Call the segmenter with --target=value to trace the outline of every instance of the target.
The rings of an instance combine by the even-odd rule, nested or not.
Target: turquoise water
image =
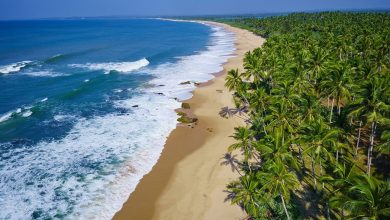
[[[168,21],[152,19],[86,19],[73,20],[0,21],[0,211],[0,219],[44,219],[48,218],[109,219],[118,210],[139,181],[155,164],[160,154],[167,136],[176,125],[177,116],[173,110],[181,105],[179,101],[190,98],[195,84],[179,84],[186,81],[203,82],[213,78],[211,74],[221,70],[221,65],[234,51],[233,35],[217,27],[212,27],[197,23]]]

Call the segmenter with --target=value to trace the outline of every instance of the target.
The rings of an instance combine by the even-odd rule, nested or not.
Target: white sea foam
[[[5,113],[1,115],[0,116],[0,123],[8,120],[13,116],[11,115],[15,112],[10,111],[10,112]]]
[[[45,102],[49,99],[46,97],[42,99],[41,98],[40,102]]]
[[[163,93],[169,97],[181,100],[185,100],[192,97],[192,92],[196,86],[193,83],[189,84],[183,83],[188,81],[195,82],[205,82],[213,78],[212,73],[216,73],[223,70],[222,64],[227,61],[228,58],[231,57],[234,51],[234,37],[233,33],[227,32],[223,28],[215,26],[210,26],[213,29],[212,40],[207,50],[198,54],[184,57],[180,57],[178,61],[173,63],[166,63],[161,65],[156,68],[151,70],[151,72],[156,78],[151,81],[152,84],[159,85],[165,85],[165,86],[153,88],[154,90]]]
[[[24,67],[28,64],[32,62],[33,61],[22,61],[20,62],[19,62],[7,65],[1,66],[0,67],[0,73],[3,74],[13,73],[18,72]]]
[[[21,108],[17,108],[17,109],[9,111],[1,115],[0,116],[0,123],[3,122],[4,122],[12,118],[14,115],[19,114],[23,111],[22,110]]]
[[[31,116],[33,112],[29,110],[32,108],[30,107],[24,107],[22,108],[18,108],[14,110],[12,110],[1,115],[0,116],[0,123],[4,122],[10,119],[15,116],[18,116],[27,117]]]
[[[28,117],[32,115],[34,113],[30,110],[28,110],[22,114],[22,117]]]
[[[133,191],[136,185],[143,175],[149,172],[158,159],[167,136],[176,125],[177,116],[173,109],[178,108],[180,103],[162,96],[152,94],[146,95],[119,102],[115,105],[132,109],[133,113],[122,115],[113,114],[91,119],[80,119],[66,137],[57,141],[41,142],[35,146],[33,151],[26,149],[8,153],[11,158],[6,161],[0,161],[1,168],[0,173],[0,192],[5,193],[0,196],[0,205],[3,209],[0,213],[0,219],[11,217],[11,219],[28,219],[34,211],[39,210],[50,216],[74,210],[67,218],[72,219],[110,219],[118,209],[119,210],[129,193]],[[90,164],[99,164],[104,162],[104,167],[98,171],[94,168],[89,168]],[[138,108],[132,108],[132,104],[139,104]],[[119,164],[114,161],[125,161]],[[17,211],[13,207],[20,207]]]
[[[76,116],[65,114],[58,114],[60,115],[56,115],[54,116],[54,120],[55,120],[59,122],[67,121],[72,120],[70,121],[75,121],[77,120]]]
[[[53,77],[68,76],[68,74],[59,73],[51,71],[45,70],[47,71],[30,71],[22,72],[23,75],[26,75],[34,77]]]
[[[127,109],[129,113],[121,113],[95,117],[91,119],[79,118],[66,136],[59,140],[44,141],[24,149],[18,148],[13,149],[4,156],[10,159],[0,161],[0,204],[1,209],[0,219],[29,219],[34,211],[40,210],[43,216],[65,215],[69,219],[110,219],[121,207],[142,177],[150,171],[159,158],[167,137],[176,126],[177,115],[174,110],[180,107],[180,103],[175,98],[183,100],[191,97],[194,87],[193,83],[189,84],[180,84],[184,82],[204,82],[213,78],[212,73],[222,70],[222,65],[232,53],[234,49],[233,35],[217,27],[212,27],[214,32],[210,45],[207,50],[191,56],[181,57],[175,62],[163,64],[155,68],[147,70],[155,77],[149,84],[160,85],[164,86],[148,87],[130,91],[137,94],[128,100],[114,101],[114,107]],[[96,68],[108,71],[112,70],[128,72],[135,68],[115,68],[111,65],[85,66],[81,68]],[[53,117],[57,121],[67,120],[68,115],[57,115]],[[155,93],[164,93],[160,95]]]
[[[102,70],[107,74],[111,71],[115,71],[123,73],[128,73],[139,69],[148,65],[149,65],[149,61],[145,58],[142,59],[137,61],[131,62],[118,62],[98,63],[77,64],[70,64],[71,67],[88,69],[91,70]]]

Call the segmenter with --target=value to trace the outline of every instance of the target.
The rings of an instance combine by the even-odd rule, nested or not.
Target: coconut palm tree
[[[304,145],[304,153],[309,155],[312,161],[312,173],[315,187],[316,186],[317,180],[316,176],[317,176],[315,169],[317,163],[319,163],[320,175],[320,179],[323,172],[323,167],[322,163],[325,161],[333,161],[334,157],[332,153],[332,148],[336,145],[338,133],[339,131],[335,129],[330,128],[327,124],[320,119],[319,119],[311,123],[303,125],[302,134],[300,138],[300,142],[303,147]],[[324,189],[324,183],[322,183],[322,189]]]
[[[329,57],[328,51],[322,48],[317,45],[315,45],[311,50],[310,56],[307,61],[308,68],[308,72],[311,80],[315,82],[313,83],[316,84],[318,79],[327,69],[328,55]]]
[[[361,118],[370,126],[370,141],[367,157],[367,174],[370,175],[372,156],[374,145],[374,141],[376,133],[378,123],[382,123],[387,124],[389,123],[385,116],[389,114],[390,110],[390,106],[386,102],[390,90],[387,83],[389,81],[377,78],[372,78],[364,83],[362,87],[359,92],[359,96],[353,104],[354,108],[349,114],[354,117]]]
[[[273,104],[269,106],[269,114],[264,117],[265,121],[268,122],[268,129],[272,130],[279,129],[282,133],[282,143],[286,137],[286,132],[290,132],[290,133],[294,130],[296,121],[291,116],[292,114],[291,109],[288,108],[288,104],[284,102],[281,100],[277,100],[275,99]]]
[[[256,217],[260,215],[259,211],[261,210],[260,203],[261,199],[259,191],[259,181],[253,176],[249,175],[245,175],[237,181],[231,183],[227,186],[227,190],[230,195],[231,202],[238,205],[244,209],[249,215],[249,217]]]
[[[292,140],[288,139],[283,141],[281,129],[277,129],[268,135],[265,136],[259,140],[255,142],[253,146],[266,162],[270,162],[279,161],[287,165],[292,168],[298,169],[297,161],[292,152],[290,148],[292,144]]]
[[[331,199],[331,206],[337,209],[342,209],[342,215],[345,214],[343,210],[348,210],[348,217],[355,219],[371,219],[375,220],[384,219],[390,217],[390,181],[381,181],[371,176],[369,176],[363,173],[359,173],[351,179],[351,181],[349,185],[343,194],[338,194]]]
[[[320,84],[320,88],[322,88],[323,94],[327,94],[328,97],[332,97],[332,105],[330,113],[330,117],[329,122],[332,123],[333,106],[335,101],[336,101],[338,116],[341,112],[341,107],[343,102],[347,102],[351,96],[350,92],[353,88],[352,77],[351,77],[354,72],[354,68],[345,63],[337,63],[332,66],[332,70],[328,76],[321,80]]]
[[[259,180],[262,184],[260,191],[264,192],[266,196],[267,194],[271,198],[280,197],[287,219],[291,219],[285,203],[289,203],[291,192],[298,188],[299,183],[298,179],[295,173],[288,170],[286,166],[281,162],[275,162],[268,165],[264,172],[257,173]]]
[[[240,85],[243,83],[239,73],[238,69],[233,69],[229,71],[228,72],[225,81],[225,88],[226,86],[229,90],[230,91],[234,90]]]
[[[299,13],[282,16],[262,18],[235,19],[229,22],[267,37],[267,41],[259,48],[247,53],[244,59],[244,71],[241,75],[237,70],[228,76],[227,85],[234,93],[235,108],[225,108],[220,112],[222,116],[236,115],[246,119],[248,126],[235,131],[236,144],[230,146],[230,150],[237,149],[242,151],[243,159],[239,162],[229,155],[225,164],[238,164],[242,176],[228,187],[231,198],[236,198],[235,203],[244,208],[250,219],[273,218],[277,217],[277,209],[283,207],[284,214],[282,218],[291,218],[288,208],[289,197],[296,188],[300,188],[298,200],[305,199],[300,195],[313,195],[312,188],[306,185],[313,178],[314,191],[317,191],[317,180],[322,184],[322,193],[315,193],[316,201],[324,208],[311,214],[330,219],[340,217],[386,219],[388,211],[388,183],[381,180],[377,183],[368,175],[363,174],[359,154],[363,144],[368,146],[367,173],[372,165],[373,151],[384,154],[389,154],[388,140],[390,123],[390,40],[390,15],[386,13],[354,13],[326,12],[322,13]],[[376,169],[375,178],[383,178],[382,169]],[[298,154],[300,159],[300,167],[296,166]],[[378,160],[388,156],[379,154]],[[311,168],[312,172],[300,172],[306,170]],[[302,182],[295,181],[298,175]],[[313,163],[305,163],[310,158]]]
[[[236,126],[234,135],[232,137],[239,142],[233,144],[229,146],[228,151],[231,152],[235,150],[240,150],[242,153],[244,157],[244,161],[248,163],[251,159],[255,159],[258,163],[259,161],[259,157],[256,151],[254,150],[253,143],[254,140],[253,133],[249,128],[245,127],[237,127]]]
[[[387,130],[382,133],[381,139],[383,143],[382,144],[378,146],[379,152],[382,154],[390,154],[390,131],[388,130]]]

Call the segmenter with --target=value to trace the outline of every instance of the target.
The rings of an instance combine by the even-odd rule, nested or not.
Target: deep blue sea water
[[[234,36],[220,28],[189,22],[179,22],[151,19],[77,19],[67,20],[0,21],[0,219],[45,219],[49,218],[82,219],[109,219],[122,205],[144,174],[148,173],[159,157],[167,136],[176,125],[177,116],[173,109],[180,107],[180,101],[190,98],[195,82],[203,82],[213,78],[211,74],[221,70],[221,65],[234,51]],[[193,84],[180,84],[189,80]]]

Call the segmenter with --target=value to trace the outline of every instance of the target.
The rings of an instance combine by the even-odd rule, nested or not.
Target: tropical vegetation
[[[245,120],[245,126],[236,127],[233,137],[237,142],[229,147],[222,163],[231,166],[233,172],[237,172],[238,178],[227,185],[228,200],[244,209],[250,219],[390,219],[389,145],[390,131],[390,13],[365,13],[323,12],[321,13],[298,13],[282,16],[263,18],[242,18],[222,21],[232,25],[247,29],[266,38],[266,42],[260,47],[247,53],[244,59],[244,71],[230,70],[226,78],[226,87],[234,93],[233,97],[235,106],[224,107],[219,114],[223,117],[239,117]]]

